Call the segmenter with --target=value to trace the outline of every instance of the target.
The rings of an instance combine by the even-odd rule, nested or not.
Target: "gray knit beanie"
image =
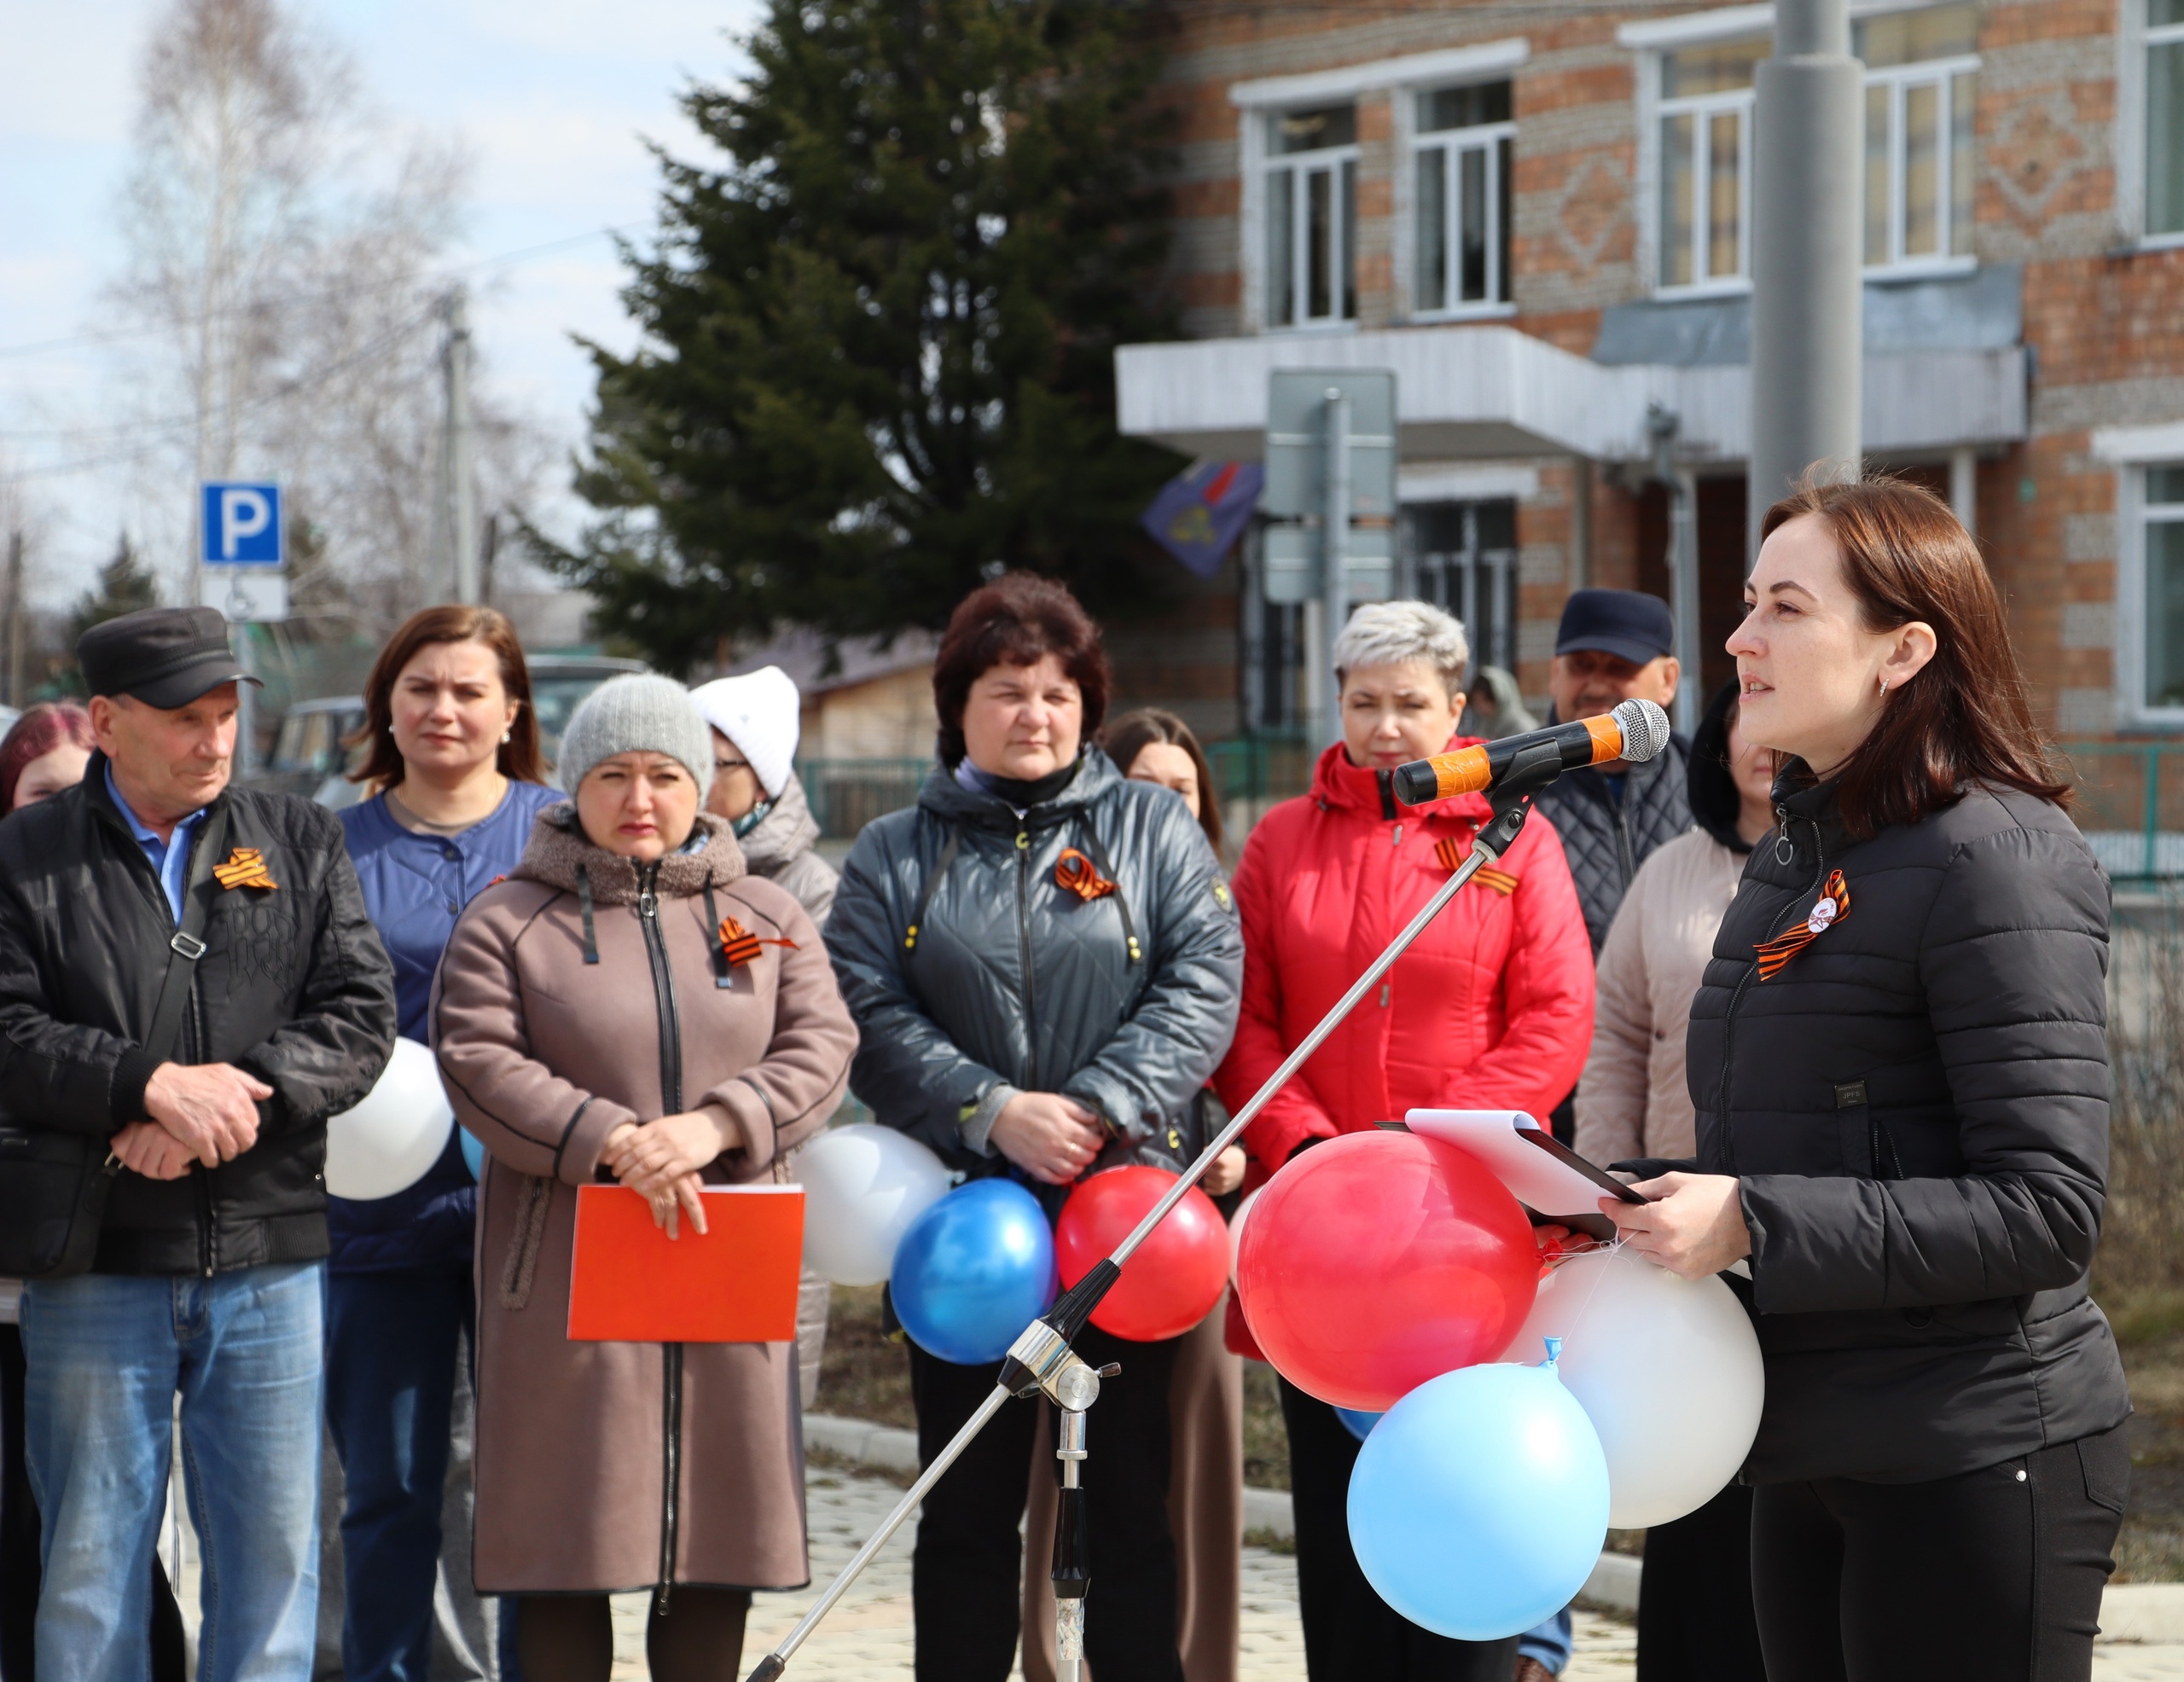
[[[572,795],[586,774],[602,760],[625,751],[653,751],[679,760],[696,781],[701,802],[712,782],[713,762],[712,733],[682,685],[662,675],[635,674],[613,679],[599,687],[578,706],[562,735],[556,769],[562,788]]]

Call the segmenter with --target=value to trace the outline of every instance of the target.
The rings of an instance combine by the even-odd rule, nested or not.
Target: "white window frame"
[[[1754,88],[1671,98],[1661,96],[1658,90],[1664,55],[1655,54],[1647,69],[1654,93],[1650,127],[1653,187],[1650,203],[1655,295],[1674,299],[1739,294],[1750,290],[1752,121],[1757,94]],[[1709,156],[1711,119],[1728,112],[1738,116],[1739,225],[1736,273],[1724,277],[1702,275],[1711,237],[1705,172],[1698,168]],[[1661,215],[1665,205],[1667,163],[1663,132],[1669,119],[1687,115],[1692,118],[1695,194],[1692,234],[1693,281],[1676,284],[1661,278],[1665,250],[1661,242]]]
[[[1345,164],[1356,171],[1362,148],[1355,142],[1280,154],[1266,146],[1260,170],[1264,218],[1263,230],[1270,229],[1274,215],[1273,177],[1277,171],[1290,171],[1290,251],[1300,313],[1294,322],[1275,322],[1271,315],[1273,269],[1270,261],[1270,235],[1262,232],[1263,326],[1269,333],[1318,333],[1355,330],[1358,321],[1356,311],[1355,229],[1349,226],[1342,185]],[[1309,218],[1309,176],[1323,171],[1329,177],[1329,267],[1333,313],[1324,316],[1306,316],[1310,241]],[[1259,122],[1269,126],[1285,113],[1277,107],[1259,113]],[[1340,260],[1346,245],[1354,260],[1348,273]]]
[[[1503,272],[1504,223],[1512,208],[1503,202],[1496,155],[1502,142],[1514,149],[1516,128],[1515,119],[1424,133],[1416,130],[1417,102],[1438,91],[1507,79],[1492,76],[1467,83],[1444,83],[1398,92],[1397,97],[1407,108],[1409,144],[1396,155],[1404,160],[1400,172],[1404,190],[1397,196],[1404,237],[1397,242],[1397,258],[1404,265],[1401,282],[1410,304],[1409,318],[1422,322],[1502,318],[1516,314],[1512,275]],[[1487,202],[1488,297],[1484,300],[1453,302],[1431,310],[1418,303],[1417,278],[1420,258],[1417,190],[1419,160],[1426,152],[1443,152],[1443,235],[1449,246],[1449,292],[1460,290],[1454,241],[1461,209],[1458,160],[1462,151],[1484,150],[1488,154]]]
[[[2122,26],[2118,32],[2117,112],[2116,130],[2117,205],[2123,238],[2136,249],[2159,250],[2184,246],[2184,229],[2155,233],[2147,230],[2147,126],[2152,107],[2147,61],[2152,47],[2184,41],[2184,24],[2149,26],[2146,0],[2122,0]]]
[[[1273,113],[1387,96],[1393,100],[1392,155],[1405,158],[1413,132],[1411,101],[1403,96],[1423,88],[1510,78],[1530,58],[1529,41],[1519,36],[1296,74],[1265,77],[1233,83],[1228,89],[1229,103],[1237,109],[1240,211],[1237,230],[1241,263],[1242,324],[1248,332],[1280,333],[1355,331],[1357,320],[1308,328],[1272,325],[1269,318],[1267,258],[1268,172],[1276,165],[1267,144],[1266,119]],[[1398,316],[1408,312],[1413,276],[1411,188],[1406,171],[1397,169],[1393,187],[1394,304]]]
[[[1861,181],[1862,188],[1864,99],[1878,85],[1889,89],[1890,123],[1888,254],[1879,261],[1865,264],[1864,272],[1872,277],[1966,273],[1977,268],[1976,252],[1951,253],[1954,239],[1954,78],[1960,74],[1978,74],[1982,63],[1978,54],[1969,54],[1866,70],[1861,106]],[[1905,96],[1909,86],[1930,84],[1937,85],[1940,109],[1938,171],[1939,253],[1931,256],[1906,256],[1902,252],[1906,165]],[[1865,207],[1862,206],[1860,239],[1864,238]]]
[[[2118,473],[2116,642],[2112,651],[2120,720],[2125,728],[2184,731],[2184,705],[2158,706],[2147,702],[2146,639],[2151,619],[2146,536],[2149,525],[2184,523],[2184,503],[2151,504],[2146,490],[2151,470],[2184,466],[2184,426],[2158,429],[2176,436],[2160,441],[2167,446],[2157,453],[2135,451]]]

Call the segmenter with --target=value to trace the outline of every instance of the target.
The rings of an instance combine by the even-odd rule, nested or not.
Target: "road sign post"
[[[1383,370],[1277,370],[1270,380],[1263,512],[1289,523],[1270,525],[1264,532],[1262,590],[1269,602],[1316,605],[1319,623],[1310,641],[1307,709],[1328,740],[1339,736],[1338,712],[1333,702],[1333,647],[1354,603],[1385,598],[1393,592],[1392,520],[1396,511],[1395,374]],[[1378,522],[1360,527],[1359,518]]]
[[[231,623],[282,620],[289,616],[285,568],[285,536],[280,488],[276,482],[212,481],[200,485],[200,603],[220,610]],[[235,768],[246,776],[255,768],[255,685],[241,685]],[[240,639],[238,658],[247,671],[251,664],[251,641],[247,631]]]

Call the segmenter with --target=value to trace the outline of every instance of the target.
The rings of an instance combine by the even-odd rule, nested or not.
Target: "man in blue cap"
[[[1537,809],[1551,816],[1568,858],[1596,957],[1637,867],[1654,849],[1692,827],[1687,791],[1687,743],[1676,735],[1665,752],[1635,766],[1623,762],[1566,773],[1538,798]],[[1681,675],[1670,607],[1657,597],[1635,591],[1590,588],[1572,593],[1561,616],[1550,679],[1554,721],[1562,723],[1606,715],[1623,700],[1644,698],[1667,709],[1674,700]]]

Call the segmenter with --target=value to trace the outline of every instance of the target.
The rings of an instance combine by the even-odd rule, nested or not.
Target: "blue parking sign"
[[[206,565],[280,566],[284,560],[279,486],[273,483],[208,482],[202,484],[200,560]]]

